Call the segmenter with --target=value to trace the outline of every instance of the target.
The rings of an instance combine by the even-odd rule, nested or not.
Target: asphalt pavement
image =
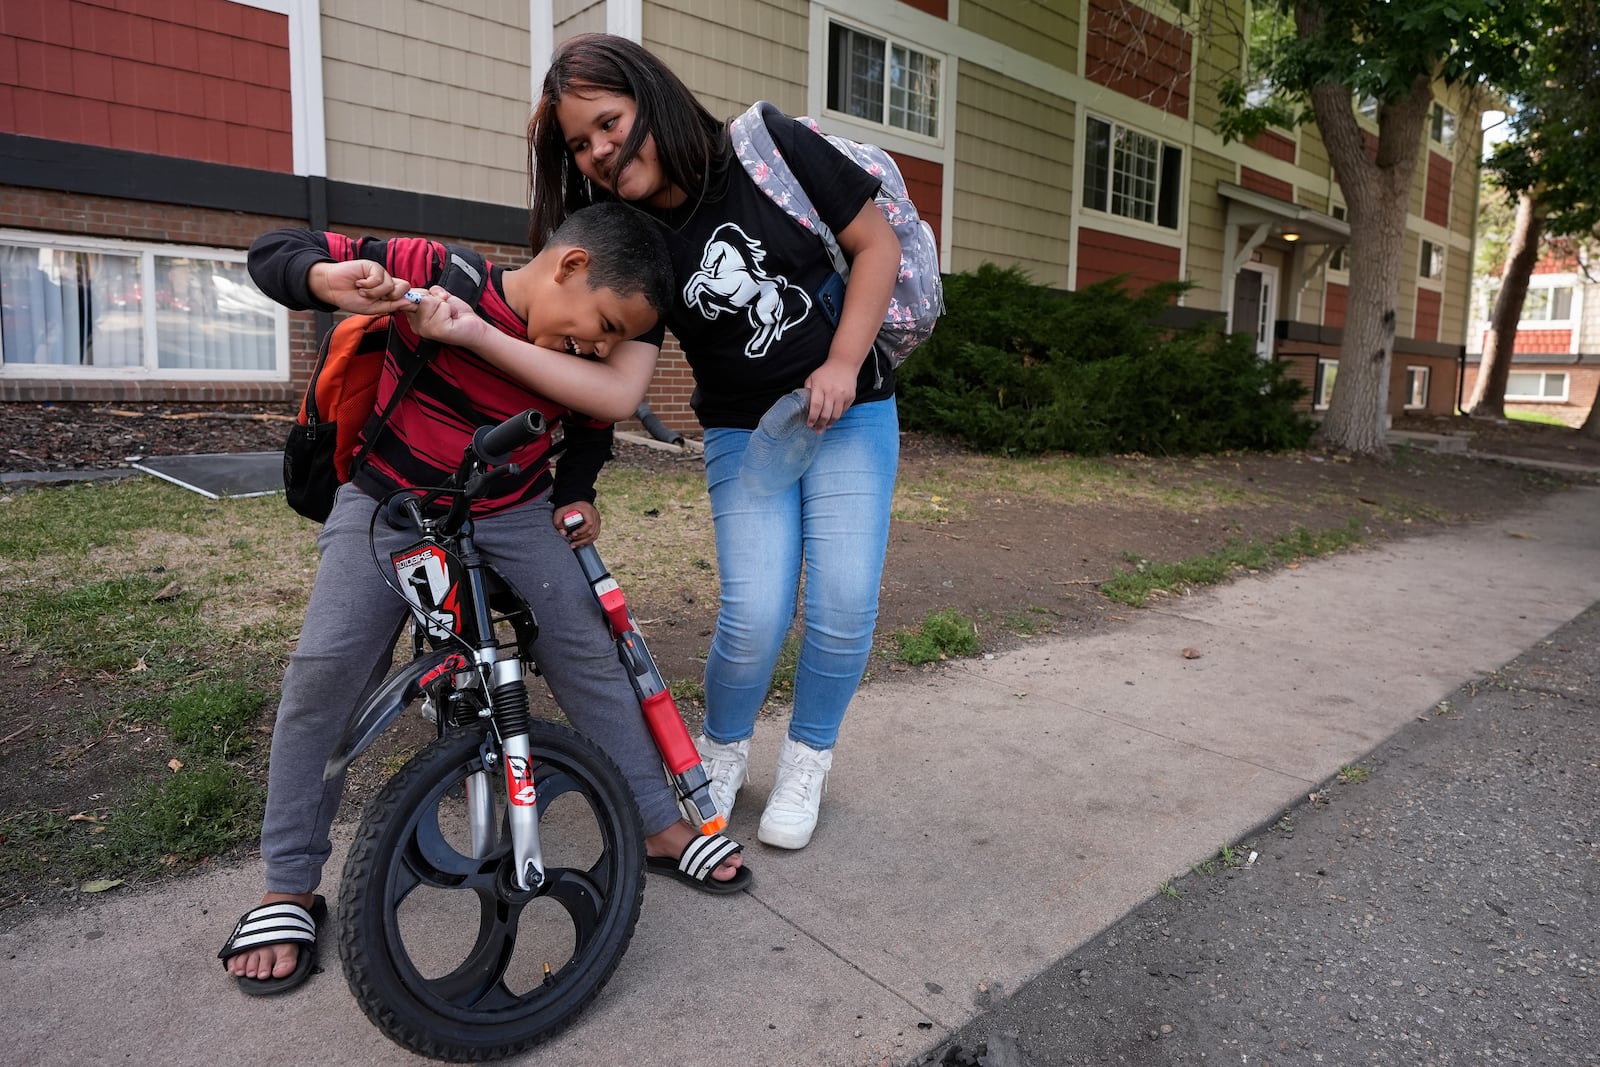
[[[1596,602],[1600,600],[1600,489],[1564,491],[1523,515],[1330,557],[1131,611],[1124,627],[1081,639],[1040,639],[1014,652],[865,688],[848,717],[815,840],[790,854],[753,843],[780,736],[764,722],[731,833],[747,842],[757,884],[749,894],[720,899],[654,878],[632,946],[598,1003],[570,1030],[513,1062],[536,1066],[719,1064],[874,1067],[946,1062],[1008,1067],[1077,1063],[1595,1063],[1596,989]],[[389,1043],[359,1013],[326,940],[323,972],[292,996],[253,1000],[231,989],[213,955],[239,913],[259,896],[260,868],[249,863],[103,902],[0,933],[0,1062],[23,1064],[395,1064],[423,1062]],[[1256,860],[1218,864],[1220,846],[1250,842]],[[1365,780],[1338,781],[1339,771],[1359,764]]]

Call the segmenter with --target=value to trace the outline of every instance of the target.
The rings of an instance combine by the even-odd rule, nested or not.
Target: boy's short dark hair
[[[552,235],[546,246],[565,246],[581,248],[589,253],[588,283],[591,289],[609,288],[625,298],[641,292],[658,313],[665,314],[673,304],[674,278],[670,255],[659,223],[641,211],[621,202],[606,202],[587,206],[568,216]]]

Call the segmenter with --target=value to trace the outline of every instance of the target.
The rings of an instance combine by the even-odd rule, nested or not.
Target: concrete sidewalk
[[[1600,599],[1600,489],[1570,490],[1520,518],[1379,547],[1248,580],[1134,613],[1121,631],[1079,640],[1042,641],[1014,653],[864,690],[846,721],[820,829],[811,848],[790,855],[751,844],[756,890],[730,901],[653,879],[632,948],[598,1003],[571,1031],[517,1062],[568,1067],[742,1063],[762,1065],[898,1065],[933,1047],[1001,990],[1013,990],[1153,893],[1159,883],[1265,822],[1470,678],[1499,666]],[[358,1011],[325,938],[322,975],[293,996],[255,1001],[233,991],[212,956],[237,915],[259,894],[259,871],[252,866],[214,873],[0,934],[0,969],[9,1009],[0,1018],[0,1061],[33,1064],[143,1063],[380,1064],[423,1062],[387,1042]],[[752,843],[780,734],[764,725],[732,833]]]

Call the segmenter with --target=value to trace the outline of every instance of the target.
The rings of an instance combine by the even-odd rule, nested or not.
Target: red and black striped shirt
[[[474,431],[532,408],[538,408],[552,427],[565,416],[572,448],[604,438],[601,447],[609,451],[611,424],[582,416],[531,391],[469,350],[441,344],[399,403],[353,482],[370,495],[380,498],[397,489],[440,485],[456,470]],[[292,309],[334,310],[311,295],[307,284],[310,267],[319,262],[365,259],[382,264],[391,276],[423,289],[438,282],[449,254],[443,244],[419,238],[354,239],[335,233],[285,228],[262,236],[251,246],[249,272],[265,294]],[[478,500],[473,509],[478,516],[506,510],[531,500],[552,486],[551,460],[552,436],[548,432],[510,457],[522,470],[493,482],[493,493]],[[386,407],[405,369],[399,360],[414,355],[422,340],[405,314],[393,316],[394,337],[378,389],[374,416]],[[505,301],[500,268],[492,267],[476,312],[501,332],[526,341],[528,324]],[[569,453],[563,462],[587,470],[588,486],[561,486],[565,500],[554,500],[557,506],[580,498],[593,500],[592,481],[600,466]]]

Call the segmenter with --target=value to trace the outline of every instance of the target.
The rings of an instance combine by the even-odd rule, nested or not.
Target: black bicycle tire
[[[558,983],[555,992],[532,991],[527,997],[547,1002],[524,1014],[500,1020],[463,1018],[467,1012],[451,1012],[408,980],[402,952],[390,951],[386,911],[394,875],[422,807],[469,768],[481,766],[478,753],[485,734],[477,730],[452,730],[411,759],[370,801],[347,857],[338,900],[340,954],[349,986],[366,1015],[385,1035],[403,1047],[433,1058],[465,1063],[500,1058],[534,1047],[570,1026],[597,997],[624,955],[640,913],[645,881],[642,836],[634,799],[616,765],[594,744],[566,727],[534,720],[530,730],[530,747],[538,772],[535,782],[550,781],[552,772],[575,777],[595,811],[596,821],[609,836],[608,850],[614,865],[601,932],[574,957],[579,969]]]

